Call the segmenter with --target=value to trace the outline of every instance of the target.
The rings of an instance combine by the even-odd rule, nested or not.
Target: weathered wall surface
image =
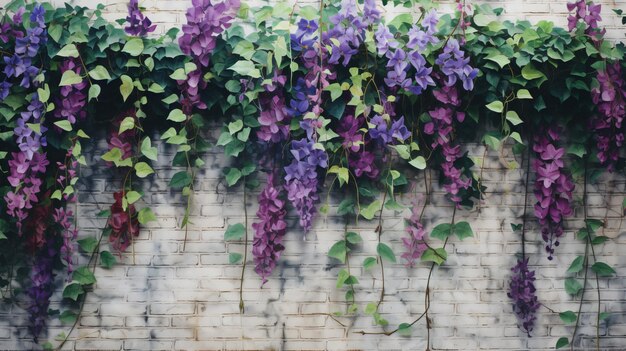
[[[177,170],[170,167],[173,151],[159,145],[160,160],[156,175],[145,184],[146,198],[159,220],[143,229],[139,238],[113,269],[96,269],[97,282],[89,294],[78,324],[64,349],[210,350],[307,349],[316,350],[422,350],[426,348],[425,320],[417,323],[411,336],[359,335],[358,331],[382,332],[362,310],[368,302],[376,301],[382,288],[380,270],[366,271],[361,268],[362,259],[375,253],[377,222],[348,223],[348,229],[359,233],[366,240],[350,257],[352,273],[360,279],[356,294],[361,317],[332,319],[328,314],[345,309],[344,290],[335,289],[336,272],[345,267],[325,255],[330,247],[344,234],[344,218],[320,216],[305,241],[293,213],[280,264],[264,288],[250,265],[246,271],[243,287],[245,315],[238,312],[241,265],[228,265],[228,252],[243,252],[243,243],[224,243],[223,233],[228,224],[244,222],[243,192],[226,190],[221,178],[221,168],[226,162],[219,149],[205,155],[206,166],[198,176],[188,233],[180,229],[185,203],[181,195],[168,189],[167,182]],[[531,339],[518,329],[506,292],[511,268],[520,250],[520,235],[512,232],[510,223],[520,223],[523,210],[525,173],[521,170],[507,170],[497,155],[478,146],[469,144],[466,148],[481,166],[475,169],[487,188],[486,199],[472,211],[457,211],[456,220],[469,220],[476,236],[461,242],[454,238],[448,245],[449,261],[434,270],[431,285],[431,346],[436,350],[552,350],[558,337],[571,335],[572,327],[565,327],[557,315],[542,307]],[[621,210],[626,184],[624,175],[605,175],[597,186],[590,187],[589,216],[605,220],[604,234],[614,238],[596,252],[600,259],[616,267],[619,277],[601,281],[603,310],[615,312],[601,327],[601,349],[626,350],[626,232]],[[538,297],[546,306],[557,311],[576,310],[578,305],[563,289],[565,271],[573,258],[584,253],[584,246],[574,239],[574,232],[582,226],[581,185],[576,189],[576,218],[566,221],[567,231],[554,261],[547,261],[530,207],[527,249],[531,264],[537,271]],[[428,267],[424,264],[410,270],[400,264],[385,266],[385,297],[380,312],[393,325],[411,321],[423,312]],[[102,143],[91,146],[92,163],[100,162],[97,170],[83,170],[79,206],[81,236],[96,236],[106,223],[95,215],[113,201],[112,193],[120,188],[120,180],[98,160],[105,147]],[[27,315],[19,306],[0,305],[0,349],[34,349],[25,327]],[[565,23],[565,1],[492,1],[492,5],[505,7],[511,18],[550,19]],[[188,0],[143,0],[148,15],[164,30],[183,21]],[[434,191],[424,217],[428,231],[438,223],[449,222],[454,210],[434,181]],[[585,336],[575,346],[582,351],[594,348],[595,324],[595,289],[588,289],[580,333]],[[400,237],[404,235],[403,213],[384,212],[384,239],[399,253],[402,248]],[[615,17],[608,16],[608,8],[626,8],[626,2],[604,1],[611,38],[625,38]],[[124,17],[125,1],[110,0],[106,9],[112,18]],[[254,220],[256,194],[248,194],[249,223]],[[47,337],[69,330],[53,320]],[[415,193],[424,193],[424,174],[417,174]],[[330,203],[336,205],[342,194],[334,194]],[[413,198],[407,195],[400,200],[407,205]],[[528,204],[535,202],[531,193]]]

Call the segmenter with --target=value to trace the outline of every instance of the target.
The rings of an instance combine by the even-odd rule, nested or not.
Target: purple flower
[[[535,196],[537,200],[535,207],[535,215],[539,220],[543,240],[546,242],[546,251],[551,261],[554,251],[554,247],[559,245],[558,239],[563,233],[563,218],[572,215],[573,211],[571,207],[572,193],[574,189],[574,185],[569,174],[565,172],[563,163],[564,149],[555,146],[559,140],[557,128],[550,128],[535,135],[533,149],[538,157],[531,163],[537,175],[535,183]]]
[[[287,212],[285,208],[285,201],[281,200],[282,187],[277,187],[274,185],[273,176],[269,175],[266,187],[259,195],[259,209],[257,213],[260,222],[253,223],[252,226],[255,231],[252,252],[255,264],[255,271],[262,279],[264,285],[267,281],[267,278],[273,271],[284,247],[281,243],[286,232],[287,225],[285,218]]]
[[[395,49],[397,48],[399,44],[394,38],[394,37],[387,27],[383,25],[380,25],[375,33],[375,37],[377,49],[379,55],[386,55],[390,48]]]
[[[535,277],[535,272],[528,269],[528,258],[524,259],[518,260],[516,266],[512,268],[513,275],[509,284],[509,288],[508,297],[513,300],[513,311],[522,322],[522,328],[530,337],[530,333],[533,329],[534,323],[536,319],[535,315],[540,306],[536,294],[536,290],[534,285]]]
[[[469,57],[465,58],[463,53],[460,49],[459,42],[453,38],[448,40],[444,48],[444,50],[436,59],[435,63],[440,66],[441,70],[446,76],[446,86],[451,86],[455,84],[457,80],[461,80],[464,89],[467,91],[473,90],[473,79],[478,75],[478,70],[469,66]]]
[[[420,29],[415,25],[408,31],[409,40],[406,47],[412,50],[416,49],[422,52],[426,50],[428,44],[435,44],[439,42],[439,41],[432,33],[424,31]]]
[[[130,0],[128,7],[128,15],[126,18],[128,25],[124,28],[125,32],[130,35],[143,37],[152,32],[156,29],[156,25],[152,25],[152,23],[150,19],[144,16],[139,7],[138,0]]]
[[[437,24],[439,23],[438,15],[435,9],[431,9],[424,17],[424,18],[421,23],[422,27],[426,29],[428,33],[433,34],[435,33]]]
[[[411,216],[406,221],[406,231],[409,237],[403,237],[402,241],[406,251],[400,256],[407,261],[406,262],[406,267],[413,267],[416,262],[427,248],[424,239],[426,232],[420,220],[420,212],[416,203],[414,203],[412,209]]]

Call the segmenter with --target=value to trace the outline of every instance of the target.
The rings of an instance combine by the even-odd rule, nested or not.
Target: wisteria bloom
[[[265,188],[259,195],[259,208],[257,215],[259,221],[251,225],[255,232],[252,253],[254,257],[255,267],[255,271],[262,279],[264,284],[276,266],[284,247],[281,243],[286,232],[287,225],[285,218],[287,212],[285,206],[285,201],[281,199],[282,187],[274,185],[274,177],[270,174]]]
[[[528,258],[517,261],[516,266],[512,268],[513,275],[509,284],[509,288],[508,297],[513,300],[513,310],[522,324],[522,328],[530,337],[530,333],[533,329],[534,323],[536,319],[536,313],[540,306],[536,294],[536,290],[534,285],[535,277],[535,271],[528,270]]]
[[[413,267],[416,261],[418,261],[423,253],[428,248],[424,241],[425,240],[426,232],[423,225],[420,220],[420,213],[419,208],[415,202],[412,207],[411,216],[406,221],[406,231],[409,237],[403,237],[402,240],[405,250],[401,255],[402,258],[406,260],[406,267]]]
[[[540,221],[542,238],[546,244],[545,248],[548,255],[548,259],[552,260],[554,252],[554,247],[559,245],[559,239],[564,234],[563,219],[572,215],[573,211],[571,206],[572,194],[575,186],[570,176],[565,170],[563,160],[564,148],[558,148],[559,137],[557,128],[550,128],[542,132],[537,133],[534,138],[533,150],[537,156],[532,164],[533,168],[537,175],[535,183],[535,195],[537,202],[534,207],[536,216]]]

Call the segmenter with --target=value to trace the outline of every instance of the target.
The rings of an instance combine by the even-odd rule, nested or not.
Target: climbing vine
[[[270,279],[283,252],[285,235],[308,235],[320,215],[335,214],[346,219],[345,231],[328,250],[328,257],[346,266],[338,269],[336,289],[345,289],[346,308],[332,315],[334,320],[368,314],[383,331],[359,331],[360,335],[406,333],[424,318],[430,344],[431,277],[448,258],[447,243],[475,235],[468,221],[457,221],[457,215],[474,207],[486,192],[465,144],[478,142],[499,153],[508,148],[518,155],[527,154],[523,224],[511,226],[522,235],[522,254],[512,272],[509,295],[524,332],[531,335],[541,303],[535,295],[535,274],[524,246],[528,240],[543,241],[548,260],[558,254],[558,245],[567,239],[565,219],[575,211],[574,191],[582,182],[584,225],[576,234],[586,247],[566,271],[565,291],[583,302],[593,272],[597,294],[596,347],[600,348],[600,323],[610,316],[602,307],[599,279],[615,275],[615,269],[597,259],[597,250],[608,238],[596,233],[602,222],[587,216],[587,187],[601,171],[622,172],[626,89],[623,70],[624,46],[604,40],[599,5],[581,0],[569,5],[568,28],[558,28],[552,22],[500,21],[501,10],[458,1],[454,13],[441,13],[428,1],[320,1],[319,7],[284,3],[254,8],[237,0],[192,0],[181,34],[176,28],[159,37],[137,0],[128,2],[128,16],[117,25],[102,18],[103,6],[54,8],[50,5],[13,0],[3,8],[0,31],[0,168],[5,176],[0,181],[0,287],[7,302],[27,305],[31,333],[37,342],[51,315],[74,327],[89,287],[97,281],[94,272],[97,262],[105,269],[114,265],[141,234],[141,226],[156,219],[142,188],[158,175],[153,164],[160,161],[158,142],[176,150],[171,166],[184,168],[170,176],[169,185],[187,199],[180,227],[188,229],[198,171],[205,165],[201,154],[214,146],[222,148],[230,164],[223,170],[226,186],[244,190],[244,222],[231,224],[224,233],[225,241],[244,241],[243,252],[229,252],[229,263],[241,265],[240,312],[245,313],[243,282],[250,252],[261,287]],[[422,314],[392,330],[379,311],[385,300],[385,275],[400,256],[408,268],[424,263],[430,266]],[[83,237],[78,226],[81,177],[81,167],[106,169],[120,185],[98,215],[107,221],[99,237]],[[440,184],[450,205],[450,221],[429,225],[423,214],[434,195],[429,179]],[[397,256],[383,220],[387,212],[408,213],[402,253]],[[378,299],[359,307],[356,295],[359,279],[375,278]],[[574,345],[582,309],[558,313],[565,324],[573,324],[571,337],[559,338],[556,348]],[[55,288],[55,276],[64,277],[64,311],[49,311],[49,300]],[[424,179],[426,194],[416,195],[411,206],[401,200],[416,187],[416,179]],[[349,228],[360,221],[370,221],[374,239]],[[383,6],[414,8],[391,18],[382,15]],[[247,218],[251,191],[258,192],[256,218]],[[222,123],[216,141],[204,136],[216,123]],[[292,211],[298,218],[297,228],[289,228],[285,217]],[[361,242],[376,240],[376,252],[364,252]],[[75,267],[77,254],[89,255],[89,264]],[[91,145],[105,139],[108,148],[101,154]],[[357,264],[350,254],[358,250],[368,257]],[[331,206],[333,193],[343,194],[338,206]],[[353,275],[359,263],[368,277]],[[536,217],[538,232],[530,230],[531,217]],[[534,211],[525,211],[530,197]],[[70,334],[57,337],[63,344]]]

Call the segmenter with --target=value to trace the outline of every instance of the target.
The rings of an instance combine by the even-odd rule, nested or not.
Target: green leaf
[[[92,253],[98,245],[98,241],[94,238],[92,237],[88,237],[83,239],[77,240],[78,243],[80,248],[86,253]]]
[[[604,225],[603,221],[596,219],[587,219],[586,222],[587,225],[591,231],[591,233],[595,233],[598,229],[604,226]]]
[[[191,184],[192,179],[190,174],[186,171],[180,171],[173,176],[169,184],[171,188],[182,188]]]
[[[583,157],[587,152],[585,147],[583,144],[573,143],[575,144],[571,144],[568,148],[566,153],[571,154],[578,156],[579,158],[583,158]]]
[[[510,59],[507,57],[501,54],[496,54],[498,55],[489,56],[484,59],[486,59],[497,63],[500,67],[501,68],[503,68],[510,63]]]
[[[3,233],[5,232],[0,231],[0,240],[6,240],[7,238],[5,234]]]
[[[253,78],[260,78],[261,76],[259,69],[256,68],[253,62],[245,60],[240,60],[230,67],[228,69],[232,70],[243,76],[249,76]]]
[[[161,101],[168,105],[173,103],[177,101],[178,101],[179,98],[178,98],[177,94],[172,94],[167,97],[162,99]]]
[[[328,256],[336,259],[343,263],[345,263],[346,258],[347,254],[347,249],[346,242],[345,240],[341,240],[337,242],[329,249]]]
[[[131,191],[126,192],[125,197],[128,203],[128,204],[132,204],[139,200],[141,198],[141,194],[139,192],[131,190]]]
[[[119,128],[118,134],[122,134],[124,131],[131,130],[135,127],[135,121],[133,117],[125,117],[122,121]]]
[[[116,258],[108,251],[102,251],[100,254],[100,265],[104,268],[108,269],[115,265],[117,262]]]
[[[567,271],[567,273],[572,274],[574,274],[579,272],[582,270],[583,266],[584,257],[582,256],[577,256],[573,261]]]
[[[135,167],[136,175],[141,178],[144,178],[149,175],[154,173],[154,171],[152,167],[145,162],[139,162],[135,164]]]
[[[152,221],[156,221],[157,219],[151,208],[147,207],[145,207],[138,212],[138,220],[140,224],[145,224]]]
[[[377,261],[376,258],[372,257],[368,257],[364,259],[363,264],[363,268],[367,270],[371,269],[375,265]]]
[[[582,285],[577,279],[573,278],[567,278],[564,283],[565,291],[570,295],[575,295],[583,288]]]
[[[560,317],[562,321],[566,324],[571,324],[575,323],[577,319],[577,315],[573,311],[569,311],[569,310],[559,314]]]
[[[368,315],[370,315],[374,314],[377,310],[377,304],[372,302],[371,302],[367,304],[364,310],[364,313]]]
[[[83,78],[75,72],[72,70],[68,70],[63,73],[59,86],[68,86],[76,84],[80,84],[83,80]]]
[[[70,131],[72,130],[72,126],[70,122],[67,120],[61,120],[54,122],[54,124],[61,129],[66,131]]]
[[[88,100],[90,101],[95,98],[96,98],[100,95],[101,89],[101,88],[98,84],[94,84],[90,86],[88,93]]]
[[[417,157],[413,159],[410,161],[409,162],[410,165],[418,169],[423,170],[426,168],[426,159],[422,156],[417,156]]]
[[[441,240],[445,240],[447,238],[451,235],[452,235],[452,231],[453,227],[450,223],[443,223],[434,227],[431,233],[431,237],[437,238]]]
[[[533,99],[532,95],[530,93],[527,89],[521,89],[517,91],[517,98],[520,99]]]
[[[611,314],[610,312],[601,312],[599,316],[600,321],[601,320],[605,320],[609,318],[610,318]]]
[[[242,176],[241,172],[239,169],[235,168],[230,168],[228,172],[225,177],[229,186],[231,186],[235,185]]]
[[[235,120],[237,121],[230,122],[228,126],[229,132],[232,136],[233,135],[242,129],[244,124],[242,120]]]
[[[73,280],[77,281],[79,284],[83,285],[87,285],[95,283],[96,281],[94,274],[91,272],[87,266],[82,266],[75,270],[73,274]]]
[[[349,232],[347,233],[346,234],[346,239],[349,243],[353,244],[357,244],[362,242],[363,240],[361,236],[358,233],[354,232]]]
[[[84,289],[82,288],[81,284],[74,282],[72,282],[64,288],[63,293],[63,298],[68,298],[77,301],[78,297],[82,294],[84,293]]]
[[[394,253],[392,249],[387,245],[383,243],[378,243],[377,247],[377,251],[378,255],[382,257],[384,259],[391,262],[396,263],[396,258]]]
[[[338,83],[333,83],[324,88],[325,91],[329,91],[331,95],[331,101],[335,101],[338,98],[343,94],[343,90],[340,84]]]
[[[183,112],[181,109],[173,109],[169,114],[167,118],[167,120],[170,120],[176,122],[182,122],[186,120],[188,118],[187,117]]]
[[[238,253],[229,253],[229,264],[235,264],[241,261],[243,257],[244,256]]]
[[[535,68],[532,64],[527,64],[527,65],[523,67],[521,73],[522,73],[522,77],[527,80],[532,80],[541,78],[545,78],[545,74]]]
[[[439,248],[435,249],[427,248],[422,254],[420,260],[423,262],[433,262],[438,265],[441,265],[447,258],[447,253],[444,248]]]
[[[569,341],[567,337],[562,337],[560,338],[559,338],[556,344],[556,349],[559,349],[565,347],[569,345]]]
[[[149,137],[145,137],[147,138],[144,138],[141,144],[141,153],[146,157],[151,160],[156,161],[158,160],[157,153],[157,149],[156,147],[152,147],[151,143],[151,139]]]
[[[164,88],[160,85],[156,83],[153,83],[149,86],[148,91],[153,93],[157,93],[157,94],[165,92]]]
[[[122,52],[126,52],[132,56],[138,56],[143,52],[144,48],[144,44],[142,39],[137,37],[132,37],[134,38],[129,39],[122,49]]]
[[[78,316],[75,312],[68,310],[64,310],[59,317],[59,320],[64,324],[73,324],[76,320]]]
[[[92,79],[97,80],[109,80],[112,78],[111,77],[108,71],[105,67],[101,65],[97,65],[96,67],[89,71],[89,75]]]
[[[239,55],[243,57],[247,60],[250,60],[254,54],[255,52],[254,44],[246,40],[241,40],[235,47],[232,52]]]
[[[608,237],[604,236],[598,236],[594,238],[593,238],[591,242],[593,246],[594,245],[598,245],[603,243],[607,241],[608,239]]]
[[[361,208],[360,215],[364,217],[366,219],[370,220],[374,218],[376,212],[380,210],[381,204],[380,200],[375,200],[366,207],[365,208]]]
[[[346,281],[350,276],[350,274],[344,269],[343,269],[338,272],[338,276],[336,286],[338,289],[342,287]]]
[[[520,124],[523,123],[523,122],[517,113],[518,112],[512,111],[507,111],[506,116],[506,120],[508,121],[515,126]]]
[[[408,323],[401,323],[398,327],[398,332],[403,336],[407,336],[411,334],[411,325]]]
[[[133,81],[130,77],[126,75],[122,75],[120,78],[122,82],[119,89],[124,101],[125,102],[130,95],[134,89],[134,86]]]
[[[227,229],[224,234],[224,241],[238,240],[242,239],[244,236],[246,231],[244,226],[242,223],[238,223],[233,225],[229,225]]]
[[[592,266],[591,268],[593,272],[595,272],[598,276],[603,277],[608,277],[612,276],[617,273],[614,269],[605,263],[601,262],[595,262]]]
[[[39,99],[42,103],[44,103],[48,102],[50,95],[50,89],[48,84],[46,84],[45,83],[44,88],[38,88],[37,91]]]
[[[500,101],[494,101],[484,106],[488,109],[492,111],[497,113],[501,113],[503,111],[504,107],[503,103]]]
[[[461,240],[465,239],[463,238],[473,237],[473,232],[469,223],[465,221],[461,221],[463,222],[456,223],[454,226],[454,232],[457,237]]]

